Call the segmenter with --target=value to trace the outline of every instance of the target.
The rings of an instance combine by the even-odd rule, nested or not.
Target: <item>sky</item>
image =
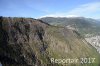
[[[91,18],[100,19],[100,0],[0,0],[0,16],[4,16],[15,17],[29,17],[36,18],[47,17],[45,16],[50,17],[86,17]]]

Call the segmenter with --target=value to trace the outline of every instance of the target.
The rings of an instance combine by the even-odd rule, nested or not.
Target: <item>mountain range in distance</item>
[[[98,31],[97,30],[97,28],[99,29],[99,24],[100,23],[95,20],[83,18],[57,18],[49,17],[38,19],[29,18],[17,17],[0,17],[0,61],[3,66],[65,66],[99,66],[100,64],[100,55],[95,47],[87,41],[86,40],[85,38],[90,38],[90,35],[89,37],[85,37],[85,35],[90,34],[96,35],[98,34],[99,36],[99,30]],[[57,59],[77,59],[81,60],[83,57],[83,61],[85,58],[87,62],[80,63],[82,62],[80,61],[77,62],[79,63],[65,63],[67,64],[61,63],[57,63],[58,61],[52,63],[52,58]],[[94,62],[88,63],[91,62],[87,60],[95,58]],[[97,31],[97,32],[95,34],[93,31]],[[92,32],[92,28],[93,30]],[[91,61],[93,61],[92,59]]]
[[[100,29],[99,31],[100,27],[100,21],[95,19],[82,17],[42,17],[44,18],[39,18],[45,22],[46,22],[53,25],[65,26],[63,27],[67,26],[66,27],[68,26],[72,27],[76,29],[83,35],[88,34],[88,33],[91,34],[98,34],[96,33],[100,34]]]

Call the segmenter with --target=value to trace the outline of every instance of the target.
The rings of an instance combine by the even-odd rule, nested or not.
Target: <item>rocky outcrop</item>
[[[39,20],[37,20],[30,18],[15,18],[17,17],[12,18],[0,17],[0,60],[2,64],[15,64],[34,65],[36,64],[41,65],[40,60],[38,60],[38,57],[36,55],[36,51],[34,49],[38,48],[38,52],[41,52],[42,54],[43,50],[44,52],[46,48],[44,44],[45,44],[43,38],[45,31],[44,32],[45,28],[49,25],[47,24],[46,24]],[[34,45],[33,47],[33,44],[36,44],[36,46]]]

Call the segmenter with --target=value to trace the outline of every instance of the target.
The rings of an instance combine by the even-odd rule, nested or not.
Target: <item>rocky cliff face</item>
[[[43,53],[45,50],[47,46],[45,47],[43,38],[45,31],[44,32],[45,28],[49,25],[42,22],[42,21],[29,18],[30,19],[26,18],[27,19],[21,18],[12,18],[0,17],[0,59],[1,63],[8,64],[21,64],[30,65],[41,64],[36,55],[36,51],[33,49],[37,48],[39,52]],[[34,42],[35,45],[36,43],[36,46],[32,47]]]
[[[100,56],[93,47],[88,44],[80,35],[77,31],[69,29],[62,27],[58,27],[52,26],[48,24],[43,22],[43,21],[30,18],[26,18],[8,17],[0,17],[0,61],[3,66],[60,66],[64,65],[69,66],[79,66],[83,65],[92,66],[99,66],[100,62],[99,63],[100,57]],[[55,63],[51,63],[51,58],[65,59],[68,58],[78,58],[76,59],[82,58],[86,58],[89,57],[96,58],[95,63],[87,64],[89,63],[84,64],[78,63],[59,64]]]

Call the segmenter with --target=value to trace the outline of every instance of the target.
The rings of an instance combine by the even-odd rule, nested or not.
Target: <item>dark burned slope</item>
[[[23,64],[32,65],[34,63],[38,63],[38,65],[40,61],[37,59],[35,50],[32,49],[35,49],[31,46],[35,43],[37,44],[37,47],[34,48],[38,48],[41,52],[45,50],[43,41],[44,29],[49,25],[44,23],[43,23],[39,20],[37,20],[29,18],[16,18],[16,17],[14,18],[0,17],[0,61],[5,64],[5,63],[10,64]]]
[[[51,26],[48,24],[43,22],[43,21],[30,18],[21,18],[13,17],[15,18],[7,17],[0,17],[0,62],[5,66],[19,66],[24,65],[29,66],[29,65],[33,66],[37,65],[38,66],[61,66],[64,64],[53,64],[50,62],[50,58],[56,58],[60,59],[65,58],[79,58],[90,57],[96,58],[95,63],[87,64],[75,63],[77,64],[66,64],[66,66],[79,66],[83,65],[94,66],[99,66],[99,60],[100,56],[99,55],[94,48],[89,45],[88,44],[80,35],[77,31],[72,30],[61,27],[57,27]]]

